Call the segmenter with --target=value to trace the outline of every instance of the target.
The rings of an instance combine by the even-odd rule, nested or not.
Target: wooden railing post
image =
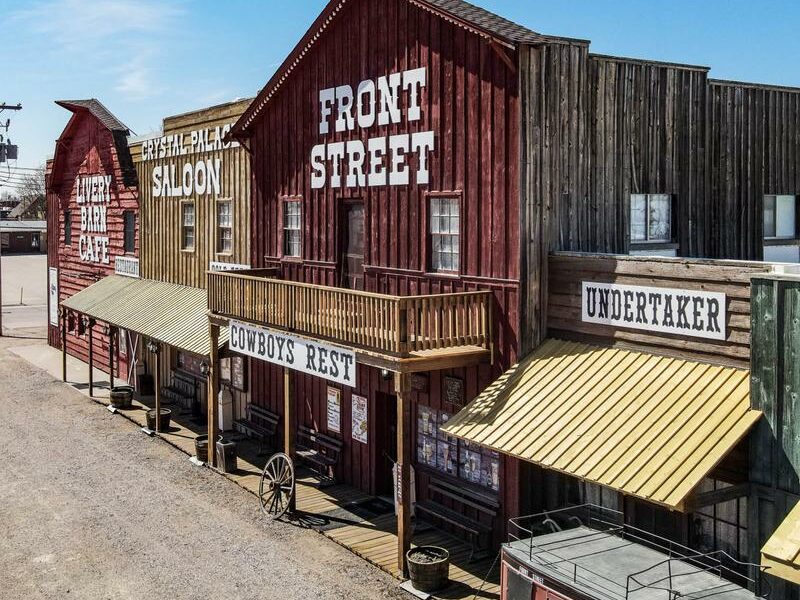
[[[209,339],[210,343],[209,356],[209,365],[207,387],[207,424],[208,446],[208,464],[212,467],[217,467],[216,443],[218,432],[217,407],[219,388],[219,338],[220,326],[209,320]]]

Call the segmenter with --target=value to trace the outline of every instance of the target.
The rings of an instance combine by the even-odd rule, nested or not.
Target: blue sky
[[[9,136],[20,148],[19,166],[30,167],[44,163],[69,117],[53,100],[97,97],[134,131],[141,134],[159,129],[161,117],[256,94],[325,5],[325,0],[21,0],[0,0],[3,16],[3,51],[0,102],[24,104],[21,113],[2,113],[13,118]],[[677,1],[591,0],[550,1],[514,0],[472,0],[479,5],[543,33],[592,40],[592,52],[711,66],[711,77],[800,86],[800,35],[800,2],[736,0]]]

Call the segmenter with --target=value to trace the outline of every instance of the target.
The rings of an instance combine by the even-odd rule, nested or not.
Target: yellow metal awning
[[[62,303],[64,307],[90,316],[118,327],[132,331],[182,350],[203,356],[210,355],[207,312],[207,296],[205,290],[163,282],[112,275],[103,279],[74,295]],[[227,327],[220,330],[220,345],[227,344]]]
[[[800,502],[798,502],[782,523],[769,539],[761,550],[761,565],[768,568],[768,573],[800,585]]]
[[[748,431],[762,413],[749,408],[749,371],[645,353],[550,339],[507,372],[441,428],[449,434],[531,462],[681,511],[684,499]]]

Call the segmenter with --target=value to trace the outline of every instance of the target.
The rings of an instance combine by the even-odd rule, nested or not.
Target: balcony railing
[[[208,272],[208,294],[209,310],[218,315],[258,323],[309,336],[391,355],[402,356],[415,352],[469,346],[491,349],[493,296],[491,292],[482,291],[416,296],[394,296],[280,280],[263,273]]]

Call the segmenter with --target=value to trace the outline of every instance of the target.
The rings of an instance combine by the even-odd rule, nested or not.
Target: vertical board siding
[[[124,212],[128,210],[138,212],[138,192],[135,180],[131,181],[127,166],[131,163],[125,144],[119,144],[114,135],[93,116],[83,112],[75,113],[58,142],[55,159],[47,183],[48,213],[48,267],[58,267],[59,303],[102,278],[114,273],[116,256],[124,256]],[[83,262],[79,257],[78,243],[81,233],[81,220],[80,207],[76,201],[76,177],[101,174],[112,175],[111,203],[107,215],[107,235],[109,239],[109,264]],[[103,332],[104,324],[99,323],[94,332],[94,362],[96,367],[104,371],[108,370],[109,339]],[[88,363],[88,335],[80,336],[75,331],[67,333],[67,349],[70,354]],[[64,236],[64,213],[67,209],[71,211],[72,244],[66,246]],[[51,345],[61,348],[60,328],[48,325],[48,340]],[[127,256],[139,256],[139,225],[137,220],[134,253]]]
[[[250,264],[250,163],[246,150],[240,146],[224,149],[194,152],[158,159],[142,160],[142,141],[131,144],[131,151],[139,178],[142,228],[141,277],[199,288],[206,287],[206,274],[212,261],[239,264]],[[153,197],[152,173],[155,165],[174,166],[179,174],[184,164],[214,158],[221,158],[220,184],[221,192],[218,197],[208,194],[174,197]],[[209,136],[213,139],[215,128],[234,123],[249,104],[249,100],[237,102],[165,119],[163,135],[184,134],[187,147],[191,131],[209,129]],[[233,230],[232,252],[228,254],[217,254],[216,213],[216,200],[232,200]],[[193,251],[182,250],[181,204],[183,200],[195,201],[195,245]]]
[[[495,364],[429,374],[429,393],[411,393],[412,401],[442,409],[441,376],[451,373],[464,379],[468,402],[517,359],[520,343],[517,335],[519,315],[519,77],[484,39],[403,0],[379,2],[352,0],[345,4],[263,110],[247,142],[253,151],[252,263],[254,267],[280,266],[283,279],[332,286],[340,285],[338,230],[341,204],[346,200],[362,200],[366,209],[365,290],[398,295],[432,294],[470,290],[493,290],[495,298]],[[433,129],[436,147],[429,157],[430,184],[423,186],[414,185],[415,160],[411,160],[412,178],[409,186],[311,190],[309,153],[315,144]],[[427,84],[421,95],[422,120],[410,124],[404,116],[400,124],[341,133],[319,136],[319,90],[347,83],[355,88],[360,81],[418,67],[427,67]],[[386,466],[372,444],[364,445],[350,439],[351,393],[369,398],[370,437],[375,435],[376,399],[393,393],[393,380],[383,380],[377,369],[358,366],[358,390],[342,390],[342,434],[332,434],[346,442],[338,472],[341,479],[370,492],[375,491],[375,471]],[[455,277],[427,273],[427,192],[452,192],[461,197],[461,273]],[[297,418],[304,424],[326,430],[326,381],[296,373]],[[281,203],[284,198],[303,199],[302,260],[281,259]],[[282,414],[282,376],[278,368],[253,360],[253,401]],[[516,485],[508,485],[504,505],[516,507]],[[422,470],[418,471],[419,490],[424,495],[426,476]],[[516,51],[501,48],[513,63],[517,60]]]
[[[709,85],[706,113],[708,122],[706,145],[709,156],[709,167],[706,179],[707,208],[700,216],[700,228],[711,232],[705,248],[708,256],[743,259],[761,259],[763,255],[763,196],[769,194],[800,195],[800,90],[713,81]]]
[[[550,279],[548,305],[548,334],[552,336],[604,344],[619,344],[642,351],[676,356],[714,363],[723,362],[734,366],[748,368],[750,359],[751,337],[750,278],[769,272],[770,265],[755,263],[724,263],[695,259],[677,261],[666,259],[584,254],[556,253],[549,256]],[[582,321],[581,311],[582,281],[691,290],[717,291],[727,295],[726,340],[714,340],[609,326]]]

